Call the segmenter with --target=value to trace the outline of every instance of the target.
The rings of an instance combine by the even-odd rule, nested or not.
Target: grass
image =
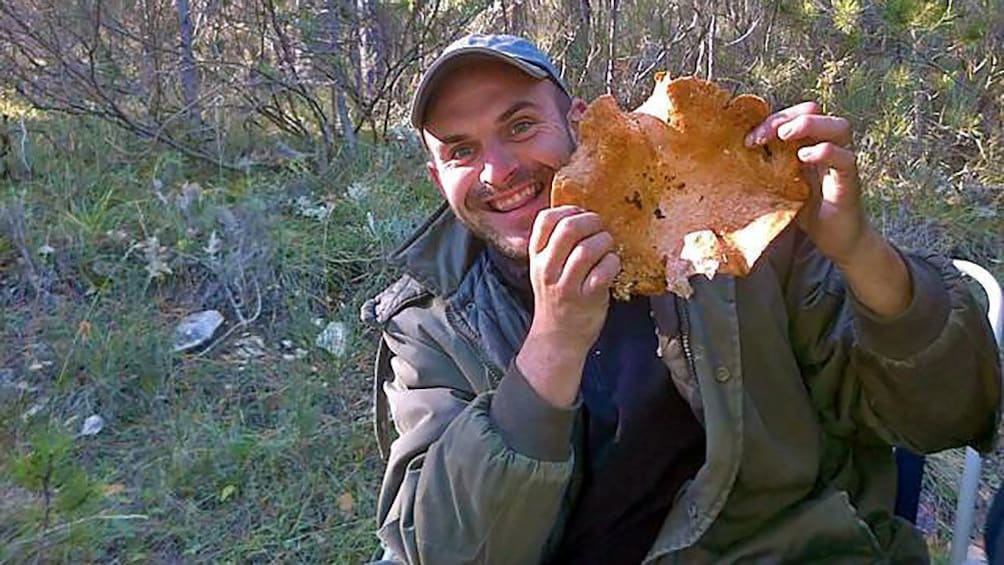
[[[291,561],[359,563],[375,551],[375,503],[381,469],[369,422],[373,335],[356,321],[360,305],[394,276],[380,259],[437,202],[414,149],[366,146],[323,177],[307,177],[297,172],[221,174],[167,153],[141,152],[115,131],[95,122],[63,118],[34,126],[97,142],[76,143],[68,158],[58,158],[59,146],[37,147],[34,177],[0,187],[0,288],[0,369],[8,369],[0,399],[0,561]],[[205,355],[171,351],[173,326],[187,313],[216,307],[227,319],[217,336],[236,330]],[[349,330],[348,354],[337,358],[314,345],[314,338],[327,321],[341,321]],[[94,436],[77,436],[84,419],[94,413],[104,418],[104,428]],[[249,355],[235,344],[252,335],[265,346]]]
[[[0,183],[0,476],[0,562],[271,561],[357,563],[368,559],[376,548],[374,515],[382,468],[371,433],[371,367],[375,335],[356,321],[360,305],[395,276],[381,260],[439,201],[426,179],[419,149],[405,144],[363,145],[355,155],[343,155],[327,173],[316,177],[297,169],[241,174],[208,169],[169,151],[138,145],[100,122],[34,113],[32,156],[34,176]],[[979,152],[968,146],[939,149],[937,132],[921,142],[893,134],[903,125],[875,121],[859,141],[872,216],[890,237],[908,246],[929,247],[986,264],[1000,277],[1004,273],[999,213],[1004,183],[999,138],[983,139]],[[951,454],[934,459],[925,492],[932,548],[942,552],[949,532],[959,463]],[[186,315],[212,307],[227,318],[209,351],[178,354],[171,349],[173,327]],[[347,354],[338,358],[315,346],[314,339],[329,320],[343,322],[349,331]],[[982,504],[1000,483],[1000,454],[988,460]],[[84,420],[95,413],[105,421],[96,435],[78,435]]]

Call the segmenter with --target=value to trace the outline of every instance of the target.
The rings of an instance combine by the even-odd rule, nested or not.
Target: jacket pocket
[[[712,548],[702,547],[694,553],[703,556],[692,562],[721,563],[750,563],[775,564],[779,563],[802,564],[858,564],[888,563],[885,553],[868,524],[859,516],[845,491],[828,491],[794,506],[762,526],[744,539],[737,540],[716,551]],[[680,562],[689,563],[685,550]]]
[[[793,544],[792,558],[785,560],[792,563],[875,563],[885,562],[881,545],[867,523],[859,516],[846,491],[832,491],[806,503],[812,507],[803,514],[804,526],[793,524],[792,531],[797,542]],[[816,534],[808,536],[796,535],[801,527]]]

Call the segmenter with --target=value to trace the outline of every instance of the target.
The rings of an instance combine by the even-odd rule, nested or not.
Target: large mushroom
[[[666,73],[657,73],[655,90],[649,99],[633,112],[622,111],[611,96],[602,96],[590,104],[579,126],[579,145],[569,164],[557,172],[552,187],[552,205],[573,204],[599,213],[614,238],[623,269],[612,287],[615,298],[626,299],[632,294],[657,295],[670,291],[686,298],[693,292],[687,278],[698,273],[711,278],[717,273],[745,276],[773,238],[792,220],[809,194],[796,154],[799,144],[775,140],[751,149],[744,144],[745,136],[769,115],[769,105],[761,98],[749,95],[734,97],[714,83],[695,78],[670,79]]]

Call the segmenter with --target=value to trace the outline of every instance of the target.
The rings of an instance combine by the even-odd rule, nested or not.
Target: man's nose
[[[483,184],[488,185],[496,189],[504,190],[512,179],[518,169],[518,161],[513,153],[503,144],[493,144],[484,148],[483,166],[480,176],[480,180]]]

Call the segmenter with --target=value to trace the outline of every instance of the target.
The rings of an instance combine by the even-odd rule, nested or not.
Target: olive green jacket
[[[894,444],[925,453],[968,444],[984,450],[991,448],[999,416],[1001,372],[990,329],[956,270],[944,258],[903,254],[912,278],[914,302],[895,320],[880,320],[854,301],[837,270],[794,225],[772,244],[748,277],[692,278],[694,296],[677,304],[683,332],[678,339],[660,335],[660,352],[673,380],[707,430],[706,464],[677,494],[675,503],[646,557],[646,563],[815,562],[927,562],[925,542],[910,524],[892,516],[895,488]],[[383,329],[377,361],[377,435],[389,437],[387,406],[399,437],[392,443],[378,505],[378,534],[392,560],[435,565],[472,562],[529,564],[544,561],[559,540],[582,475],[580,408],[556,410],[535,395],[511,362],[529,328],[530,316],[501,280],[478,241],[444,207],[394,255],[408,274],[363,307],[363,318]]]

